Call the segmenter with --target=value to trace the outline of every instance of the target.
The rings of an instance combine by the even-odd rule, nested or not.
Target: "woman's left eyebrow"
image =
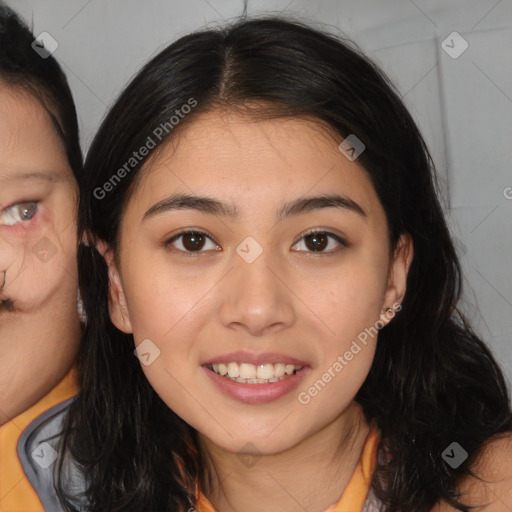
[[[239,212],[236,206],[232,203],[227,203],[214,198],[187,194],[175,194],[167,198],[160,201],[148,209],[145,213],[142,220],[166,212],[176,210],[195,210],[204,213],[226,217],[232,220],[239,220]],[[367,213],[358,203],[348,197],[337,194],[329,194],[315,196],[298,198],[285,204],[276,214],[277,223],[289,217],[306,213],[314,210],[318,210],[326,208],[336,208],[355,213],[367,220]]]

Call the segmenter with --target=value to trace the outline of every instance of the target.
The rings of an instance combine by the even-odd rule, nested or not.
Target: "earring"
[[[81,322],[85,324],[87,324],[87,316],[84,308],[83,303],[79,289],[77,289],[77,308],[79,317]]]
[[[393,312],[393,309],[390,307],[386,308],[385,311],[386,313],[390,313]]]

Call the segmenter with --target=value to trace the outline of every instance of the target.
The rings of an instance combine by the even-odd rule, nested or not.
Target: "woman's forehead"
[[[339,149],[331,134],[323,131],[317,123],[302,119],[271,119],[255,121],[236,114],[224,114],[210,113],[199,116],[182,129],[176,137],[158,150],[142,170],[140,179],[134,188],[132,211],[136,209],[138,218],[145,215],[147,211],[177,195],[187,197],[189,204],[201,197],[212,199],[238,212],[240,219],[268,215],[274,217],[294,202],[315,197],[330,196],[340,203],[351,203],[353,212],[361,210],[366,221],[373,216],[373,223],[381,223],[385,215],[368,173],[358,162],[349,160]]]
[[[257,120],[239,114],[214,111],[202,114],[186,125],[158,151],[154,158],[150,158],[143,171],[151,181],[168,181],[180,177],[189,182],[197,184],[204,183],[214,184],[220,182],[227,187],[231,183],[238,191],[263,187],[268,190],[271,186],[288,188],[294,185],[306,191],[322,181],[330,187],[354,185],[372,185],[368,175],[356,161],[350,161],[342,154],[332,134],[314,121],[300,118],[284,118]]]
[[[33,95],[22,89],[10,87],[0,89],[0,175],[4,181],[24,179],[37,179],[48,182],[53,182],[73,178],[67,158],[61,141],[45,108]]]

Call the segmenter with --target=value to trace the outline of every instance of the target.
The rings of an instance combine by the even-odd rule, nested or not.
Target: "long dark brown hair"
[[[71,91],[66,77],[56,59],[51,55],[47,55],[43,59],[33,48],[34,36],[30,29],[20,17],[0,0],[0,89],[6,84],[25,91],[37,99],[46,110],[58,136],[62,142],[71,168],[76,178],[80,177],[83,165],[82,156],[79,140],[79,131],[76,110]]]
[[[468,510],[459,500],[457,484],[469,471],[487,439],[512,429],[508,390],[496,361],[457,308],[462,286],[460,266],[442,210],[433,162],[421,134],[396,91],[383,72],[351,42],[304,23],[275,17],[239,20],[223,27],[200,31],[179,39],[153,58],[128,85],[105,118],[88,153],[79,214],[80,235],[87,233],[92,241],[103,240],[117,252],[120,221],[133,184],[146,159],[136,165],[104,195],[104,186],[169,116],[192,98],[198,103],[182,124],[215,107],[248,111],[254,116],[313,116],[343,137],[354,133],[367,147],[357,160],[369,174],[386,214],[392,248],[402,233],[410,233],[414,244],[414,258],[407,279],[407,290],[400,313],[380,331],[375,357],[368,377],[356,396],[369,422],[375,422],[381,434],[381,446],[389,449],[393,458],[378,463],[372,486],[386,512],[426,512],[442,499],[459,510]],[[109,319],[107,266],[92,242],[79,248],[80,285],[88,321],[79,356],[81,393],[71,407],[62,446],[82,468],[88,481],[86,496],[91,512],[164,511],[185,511],[195,506],[194,485],[203,469],[193,429],[168,408],[148,383],[133,352],[133,337],[117,330]],[[470,456],[455,469],[444,461],[441,453],[455,440]],[[61,481],[59,491],[65,500],[66,488]]]

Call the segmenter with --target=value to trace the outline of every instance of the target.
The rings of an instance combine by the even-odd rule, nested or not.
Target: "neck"
[[[223,450],[210,444],[208,440],[200,436],[200,446],[207,462],[209,478],[202,478],[201,487],[217,512],[233,512],[242,510],[246,512],[268,511],[291,512],[299,509],[318,512],[322,512],[339,500],[353,473],[369,430],[361,408],[357,403],[352,402],[342,414],[320,431],[305,439],[299,444],[283,452],[271,455],[263,455],[253,466],[245,465],[238,455]]]

